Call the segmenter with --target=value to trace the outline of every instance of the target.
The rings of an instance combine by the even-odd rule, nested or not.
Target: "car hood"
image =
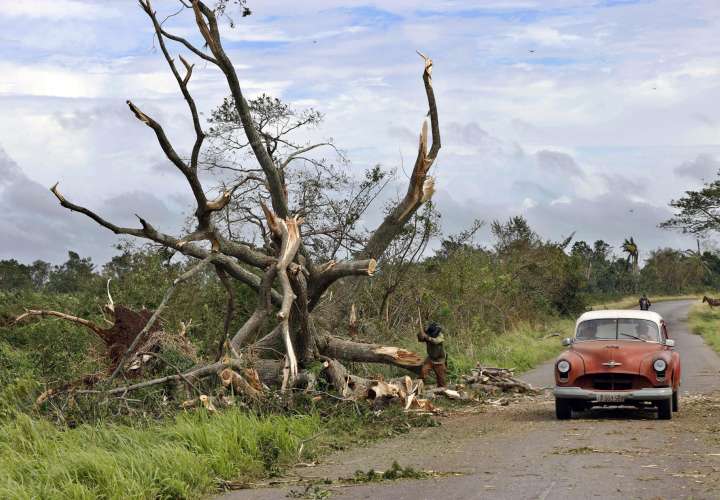
[[[658,343],[621,340],[614,340],[610,341],[585,341],[572,343],[571,351],[579,355],[583,360],[586,373],[601,372],[624,372],[639,373],[644,359],[655,356],[663,350],[664,346]]]

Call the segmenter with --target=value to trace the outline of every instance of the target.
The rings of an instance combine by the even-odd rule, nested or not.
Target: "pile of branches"
[[[513,369],[490,367],[484,367],[479,364],[468,374],[461,376],[461,382],[467,388],[477,393],[488,395],[498,395],[504,393],[512,393],[534,395],[539,393],[538,389],[533,388],[531,385],[514,377]]]

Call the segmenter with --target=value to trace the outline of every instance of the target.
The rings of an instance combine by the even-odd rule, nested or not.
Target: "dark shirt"
[[[435,338],[425,335],[423,341],[426,342],[427,350],[427,354],[431,361],[436,362],[444,362],[445,358],[445,353],[443,345],[444,339],[442,332]]]

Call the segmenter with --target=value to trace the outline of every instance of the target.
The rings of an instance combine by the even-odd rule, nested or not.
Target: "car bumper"
[[[647,388],[635,390],[621,391],[608,391],[588,390],[577,387],[560,387],[556,386],[554,390],[555,399],[566,399],[579,400],[603,403],[617,403],[647,401],[655,401],[672,399],[672,387],[654,388]]]

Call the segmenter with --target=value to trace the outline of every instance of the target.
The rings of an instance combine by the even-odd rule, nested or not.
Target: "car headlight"
[[[567,374],[570,370],[571,365],[570,364],[567,360],[562,360],[557,363],[557,369],[559,373],[563,374]]]
[[[667,363],[662,359],[656,359],[653,364],[653,368],[658,372],[663,372],[665,371],[667,367]]]

